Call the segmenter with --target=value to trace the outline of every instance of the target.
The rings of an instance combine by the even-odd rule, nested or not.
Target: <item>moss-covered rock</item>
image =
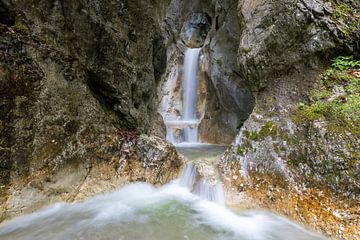
[[[224,156],[220,165],[225,185],[230,193],[240,192],[262,199],[260,205],[279,211],[296,219],[300,219],[333,237],[355,239],[359,237],[358,218],[355,210],[360,198],[360,163],[358,147],[360,143],[358,127],[358,99],[357,50],[360,37],[356,34],[357,24],[358,12],[351,1],[342,1],[344,5],[322,1],[303,0],[296,3],[285,1],[241,1],[239,7],[239,15],[242,19],[242,29],[239,47],[238,63],[244,78],[251,83],[256,96],[256,105],[251,115],[245,122],[231,148]],[[350,218],[338,218],[328,212],[330,208],[349,213]],[[331,60],[339,54],[354,54],[353,58],[339,58]],[[323,205],[319,197],[322,193],[330,201]],[[300,202],[308,198],[301,208],[292,201]],[[299,209],[292,213],[291,208]],[[314,216],[311,211],[317,212]]]

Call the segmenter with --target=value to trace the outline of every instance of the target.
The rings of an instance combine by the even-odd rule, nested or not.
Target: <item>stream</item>
[[[143,183],[129,184],[109,194],[97,196],[84,202],[71,204],[58,203],[35,213],[18,218],[4,224],[0,228],[0,240],[68,240],[72,239],[83,240],[111,239],[124,240],[168,240],[172,239],[215,240],[271,240],[269,239],[284,240],[326,239],[318,235],[310,232],[284,218],[266,212],[252,211],[244,211],[236,212],[214,202],[208,201],[192,193],[186,188],[180,186],[178,180],[159,188]]]

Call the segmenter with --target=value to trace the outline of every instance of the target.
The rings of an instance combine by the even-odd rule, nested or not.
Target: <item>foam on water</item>
[[[295,240],[312,239],[324,239],[323,237],[307,231],[301,227],[285,219],[263,212],[256,212],[236,213],[216,203],[201,199],[200,197],[189,192],[187,188],[179,186],[177,182],[158,188],[142,183],[138,183],[126,186],[109,194],[98,196],[81,203],[70,204],[58,203],[38,212],[15,219],[0,226],[0,239],[6,240],[15,239],[22,240],[35,239],[39,240],[58,239],[120,239],[124,240],[131,239],[147,240],[152,239],[194,239],[198,240],[225,239],[263,240],[268,239],[291,239]]]

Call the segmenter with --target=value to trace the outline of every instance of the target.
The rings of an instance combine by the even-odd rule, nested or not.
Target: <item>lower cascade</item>
[[[197,77],[198,74],[199,56],[201,48],[196,48],[192,49],[188,48],[185,53],[183,81],[182,114],[181,119],[177,120],[165,120],[167,128],[167,140],[176,145],[181,152],[183,152],[190,162],[185,166],[180,180],[180,184],[188,188],[193,192],[205,199],[216,202],[219,204],[224,204],[223,192],[221,183],[218,181],[217,176],[212,176],[212,181],[209,181],[199,174],[197,163],[198,158],[194,159],[194,157],[189,156],[188,152],[197,148],[200,151],[206,151],[212,146],[208,144],[202,144],[198,142],[198,132],[199,120],[197,117],[197,97],[198,85],[199,85]],[[180,139],[174,139],[174,129],[181,129]],[[212,161],[207,161],[202,155],[202,160],[205,160],[205,164],[212,165]],[[222,153],[222,149],[218,153],[218,157]],[[214,169],[211,173],[215,173]]]
[[[137,183],[127,185],[109,194],[97,196],[84,202],[72,204],[58,203],[35,213],[15,219],[0,226],[0,240],[61,240],[65,239],[80,240],[95,240],[110,239],[133,240],[167,240],[172,239],[183,240],[264,240],[269,239],[286,240],[290,239],[297,240],[325,239],[285,219],[269,213],[254,211],[244,211],[237,213],[216,203],[204,200],[191,193],[186,189],[173,183],[158,188],[144,183]]]

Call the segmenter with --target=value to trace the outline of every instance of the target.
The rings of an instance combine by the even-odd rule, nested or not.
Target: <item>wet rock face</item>
[[[210,42],[203,47],[204,57],[204,70],[206,73],[207,86],[206,107],[205,115],[201,122],[199,132],[205,141],[215,143],[223,143],[230,144],[234,139],[241,125],[248,117],[254,106],[254,99],[250,84],[246,79],[242,77],[238,63],[238,51],[241,32],[240,22],[238,16],[237,7],[238,1],[217,1],[215,8],[214,22],[209,34]]]
[[[345,128],[339,133],[332,132],[330,125],[325,119],[307,122],[302,118],[296,123],[293,114],[299,103],[309,101],[309,92],[318,90],[315,81],[331,61],[333,54],[343,54],[343,50],[349,47],[342,30],[331,20],[333,10],[323,1],[280,1],[244,0],[239,2],[238,14],[241,24],[240,37],[237,56],[240,78],[247,83],[255,94],[256,101],[254,109],[249,117],[244,123],[231,148],[225,155],[220,165],[224,182],[230,192],[241,192],[254,195],[263,194],[260,205],[268,207],[297,219],[301,219],[315,228],[337,238],[346,238],[355,239],[359,236],[358,223],[354,207],[359,204],[359,176],[358,152],[355,146],[359,145],[359,137],[357,133]],[[303,208],[306,212],[310,205],[300,203],[304,198],[316,206],[313,211],[319,211],[317,217],[301,213]],[[342,212],[347,212],[350,220],[344,221],[334,215],[328,216],[329,209],[335,210],[339,207]],[[297,213],[283,207],[288,204],[297,208]],[[289,194],[293,196],[284,202],[283,198]],[[284,195],[279,199],[274,191]],[[360,41],[355,36],[352,41]],[[356,43],[349,48],[356,47]],[[332,205],[331,200],[336,206]]]
[[[199,74],[198,78],[200,83],[198,97],[198,117],[201,121],[199,128],[199,136],[201,142],[230,144],[233,140],[242,124],[247,118],[253,109],[254,103],[254,99],[249,85],[241,75],[237,59],[238,45],[240,37],[240,22],[238,18],[237,8],[238,0],[230,1],[216,1],[211,3],[203,1],[196,2],[172,1],[166,21],[166,33],[173,33],[168,39],[178,39],[179,35],[180,29],[184,30],[186,26],[191,26],[184,16],[188,16],[191,12],[200,10],[211,16],[212,22],[207,38],[202,47],[199,66]],[[181,96],[182,66],[184,47],[182,43],[171,42],[168,48],[168,67],[164,78],[163,87],[161,95],[163,96],[160,106],[160,111],[164,117],[168,115],[178,117],[181,112]],[[170,105],[170,109],[165,108]]]
[[[273,2],[259,0],[255,1],[250,1],[244,0],[240,2],[240,14],[244,27],[240,41],[239,48],[239,57],[238,61],[243,75],[248,81],[253,81],[253,85],[261,88],[266,86],[268,79],[276,77],[276,75],[285,74],[287,70],[302,62],[308,61],[309,67],[317,68],[319,65],[316,60],[320,55],[329,53],[343,43],[343,37],[341,32],[329,18],[331,14],[327,10],[327,5],[322,1],[314,1],[308,0],[295,3],[294,2],[285,0]]]
[[[113,190],[117,187],[130,182],[137,181],[142,181],[157,185],[166,183],[178,177],[183,161],[178,155],[174,147],[158,137],[142,135],[126,130],[118,130],[115,134],[103,135],[96,144],[88,148],[88,151],[93,151],[92,156],[86,161],[74,163],[70,163],[58,168],[53,172],[46,171],[36,172],[27,184],[23,185],[19,184],[13,184],[10,188],[11,193],[1,205],[2,211],[1,210],[2,218],[10,218],[17,215],[31,212],[49,204],[60,201],[79,201],[97,194],[108,192]]]
[[[191,15],[191,19],[185,22],[181,30],[181,38],[185,45],[190,48],[199,48],[203,46],[211,25],[211,20],[209,16],[205,13],[194,13]]]
[[[168,3],[164,1],[157,1],[152,4],[129,1],[95,1],[11,1],[16,17],[16,23],[12,28],[0,22],[0,184],[0,219],[6,218],[12,210],[16,214],[29,203],[29,210],[40,207],[52,201],[71,200],[91,168],[94,157],[102,147],[99,143],[103,137],[112,134],[117,127],[136,129],[141,133],[154,133],[165,136],[160,119],[156,111],[156,91],[158,82],[165,67],[166,54],[158,20],[163,18],[164,10]],[[144,170],[147,164],[154,166],[154,181],[150,180],[150,171],[139,170],[137,174],[127,171],[131,176],[128,181],[141,179],[156,183],[163,183],[176,175],[177,167],[168,165],[157,156],[168,151],[166,147],[153,150],[150,145],[166,144],[159,139],[151,140],[148,148],[142,148],[145,154],[148,150],[155,162],[147,161],[138,165]],[[139,155],[137,161],[141,162],[147,156]],[[161,180],[155,181],[157,174],[164,176]],[[168,167],[176,171],[161,172]],[[112,148],[107,148],[108,154],[112,156],[111,152]],[[174,159],[174,155],[165,155],[170,159]],[[112,178],[108,173],[103,175]]]
[[[273,2],[244,0],[239,2],[239,15],[243,23],[239,47],[238,62],[240,66],[240,72],[253,89],[257,91],[255,108],[236,139],[231,157],[226,165],[230,166],[234,161],[242,164],[243,171],[251,170],[260,173],[277,173],[288,179],[289,183],[298,181],[299,183],[312,186],[316,185],[344,197],[357,196],[359,190],[356,182],[360,181],[346,172],[358,171],[357,165],[352,163],[351,156],[356,156],[355,152],[350,153],[345,149],[353,149],[353,144],[359,143],[356,135],[349,133],[345,133],[350,137],[336,142],[329,132],[320,136],[318,126],[311,124],[305,127],[295,123],[291,114],[299,102],[306,102],[310,91],[316,88],[315,82],[324,67],[322,63],[330,53],[343,49],[347,42],[340,30],[330,18],[331,12],[323,1],[300,1],[296,3],[286,0]],[[349,166],[338,172],[338,177],[331,177],[330,169],[336,169],[332,161],[337,161],[343,166],[345,162],[349,162]],[[289,164],[293,160],[298,163],[294,165]],[[330,131],[325,126],[323,131]],[[346,189],[340,186],[347,185]]]
[[[75,3],[56,1],[52,4],[45,1],[39,3],[35,1],[17,1],[13,7],[21,12],[18,22],[23,22],[33,34],[43,41],[45,45],[60,52],[66,57],[61,64],[61,72],[67,82],[81,82],[90,89],[91,93],[108,113],[113,116],[116,125],[139,130],[143,132],[151,132],[154,124],[160,117],[155,111],[157,98],[156,94],[157,84],[166,66],[166,54],[158,20],[158,14],[166,4],[155,3],[151,6],[145,3],[126,1],[107,2],[95,0],[91,1],[79,1]],[[45,52],[39,55],[45,59],[51,57],[56,59],[56,54]],[[142,18],[141,24],[137,19]]]

